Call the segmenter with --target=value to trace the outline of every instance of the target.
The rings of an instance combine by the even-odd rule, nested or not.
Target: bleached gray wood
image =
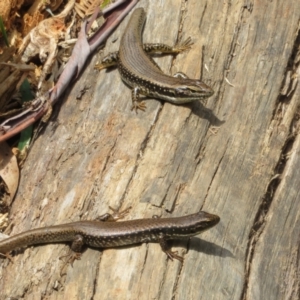
[[[133,207],[129,218],[150,217],[155,214],[166,216],[177,216],[195,212],[201,209],[219,215],[222,221],[216,227],[193,239],[181,241],[177,249],[184,257],[184,263],[170,262],[157,244],[118,249],[110,249],[103,252],[88,249],[74,265],[65,267],[59,257],[67,253],[68,247],[64,245],[48,245],[29,249],[14,257],[14,263],[0,262],[0,289],[2,298],[14,297],[28,299],[260,299],[298,299],[299,293],[299,132],[298,125],[299,89],[298,85],[288,96],[280,95],[289,70],[292,75],[298,74],[296,49],[300,15],[300,3],[296,1],[182,1],[141,1],[139,5],[147,10],[148,16],[144,36],[146,42],[174,43],[178,35],[184,38],[191,36],[195,43],[190,51],[179,55],[174,59],[167,57],[155,59],[165,72],[171,74],[181,70],[194,79],[200,77],[214,88],[215,95],[202,103],[178,106],[149,99],[146,112],[131,113],[130,90],[122,83],[117,70],[97,73],[93,67],[98,58],[94,58],[67,96],[52,122],[34,144],[21,175],[21,184],[9,216],[15,225],[11,235],[31,228],[93,218],[106,212],[109,206],[125,208],[129,206]],[[103,54],[117,50],[121,34],[127,23],[128,17],[108,41]],[[82,87],[90,87],[80,100],[75,99]]]

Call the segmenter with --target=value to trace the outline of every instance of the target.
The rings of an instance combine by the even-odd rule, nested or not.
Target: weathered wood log
[[[215,90],[215,95],[205,101],[179,106],[147,99],[147,111],[136,114],[131,111],[131,92],[121,81],[117,70],[99,73],[92,68],[99,58],[95,57],[66,97],[63,104],[34,145],[22,172],[20,187],[12,207],[10,217],[15,226],[9,235],[33,228],[85,219],[93,219],[107,211],[109,207],[133,207],[129,218],[149,217],[155,214],[166,216],[177,216],[204,210],[221,216],[220,224],[198,237],[182,241],[178,251],[184,255],[184,262],[170,262],[157,244],[146,244],[136,247],[98,251],[89,248],[75,265],[64,268],[64,262],[58,258],[68,252],[66,245],[47,245],[28,249],[14,257],[14,263],[0,261],[0,282],[1,300],[10,297],[31,299],[298,299],[300,291],[299,276],[299,239],[300,229],[299,118],[300,90],[296,82],[298,73],[300,2],[296,1],[194,1],[141,1],[139,5],[145,8],[148,16],[144,33],[144,41],[174,44],[178,37],[192,37],[195,43],[191,50],[175,57],[157,58],[158,63],[168,75],[181,70],[194,79],[200,77]],[[127,17],[107,43],[103,54],[117,50],[121,35],[127,23]],[[83,88],[89,88],[79,101],[75,98]]]

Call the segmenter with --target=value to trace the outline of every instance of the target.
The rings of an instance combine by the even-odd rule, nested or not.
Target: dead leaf
[[[0,214],[0,230],[2,230],[8,226],[8,213],[4,213],[6,214]],[[8,237],[2,234],[0,234],[0,239],[3,238],[3,239]]]
[[[9,206],[11,203],[17,190],[19,181],[19,169],[16,158],[13,154],[11,148],[3,141],[0,145],[0,175],[2,182],[0,182],[1,189],[3,193],[1,193],[1,196],[6,199],[0,199],[0,201],[5,203],[6,206]]]
[[[100,2],[104,2],[100,0],[80,0],[79,2],[75,3],[75,10],[77,13],[82,19],[88,16],[92,15],[96,8],[100,6]]]

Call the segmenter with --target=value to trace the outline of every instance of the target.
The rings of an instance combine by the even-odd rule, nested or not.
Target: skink
[[[101,63],[94,67],[101,69],[106,68],[110,66],[117,65],[120,74],[123,81],[132,88],[132,95],[133,109],[138,109],[145,110],[145,104],[140,99],[140,94],[164,100],[176,104],[181,104],[196,100],[200,100],[209,97],[213,94],[213,90],[208,85],[197,79],[191,79],[182,73],[175,74],[174,77],[164,74],[148,53],[171,53],[176,54],[190,48],[191,44],[190,38],[184,42],[173,47],[163,44],[142,44],[142,32],[146,17],[145,12],[143,8],[136,8],[132,14],[131,18],[121,39],[119,51],[111,53],[102,60]]]
[[[168,246],[167,241],[171,239],[196,235],[216,225],[220,219],[217,215],[215,215],[200,211],[200,212],[182,217],[166,218],[158,218],[140,219],[118,222],[109,222],[104,220],[114,220],[120,218],[113,215],[107,214],[99,217],[97,221],[81,221],[65,224],[34,229],[16,235],[4,240],[0,241],[0,253],[4,256],[11,259],[10,252],[15,249],[32,245],[53,243],[60,242],[71,242],[72,257],[69,260],[79,259],[84,245],[99,248],[107,248],[149,242],[159,242],[163,251],[167,254],[170,259],[177,259],[181,261],[182,257],[171,251]]]

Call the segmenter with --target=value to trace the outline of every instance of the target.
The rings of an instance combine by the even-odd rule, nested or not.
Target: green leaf
[[[0,16],[0,30],[4,38],[5,43],[7,47],[9,47],[9,43],[8,40],[7,35],[3,21],[2,16]]]
[[[18,145],[18,149],[21,151],[25,148],[29,146],[31,139],[33,130],[33,126],[31,125],[25,129],[21,132],[20,139]],[[30,101],[35,98],[34,97],[30,89],[30,85],[28,80],[26,79],[25,79],[20,87],[20,90],[22,103]]]
[[[100,6],[101,9],[105,8],[106,6],[110,4],[111,1],[109,0],[104,0]]]

